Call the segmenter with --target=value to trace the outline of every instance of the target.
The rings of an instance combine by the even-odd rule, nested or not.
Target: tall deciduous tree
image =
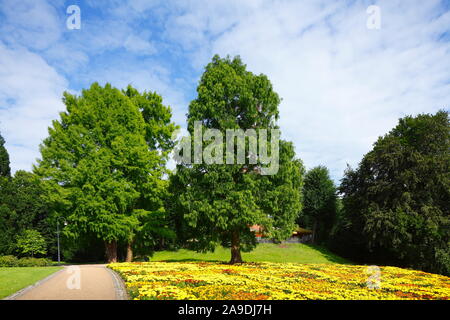
[[[164,201],[167,197],[167,180],[162,180],[162,177],[167,173],[166,164],[170,152],[175,144],[172,138],[172,134],[178,127],[172,121],[172,115],[171,108],[163,104],[162,97],[155,92],[145,92],[141,93],[130,85],[123,92],[140,110],[145,123],[145,139],[149,150],[156,151],[159,156],[155,158],[156,164],[152,166],[150,174],[149,183],[141,185],[140,194],[136,207],[141,209],[135,210],[134,214],[140,222],[138,226],[130,236],[127,243],[127,248],[126,261],[130,262],[133,258],[133,246],[140,254],[150,253],[157,245],[155,239],[170,239],[174,238],[173,230],[168,226],[167,214],[164,205]]]
[[[434,115],[422,114],[415,117],[409,116],[400,119],[398,125],[375,143],[372,151],[365,155],[357,169],[348,168],[340,188],[344,196],[344,223],[336,239],[360,255],[355,258],[373,262],[397,264],[450,275],[450,129],[448,112],[440,111]]]
[[[222,158],[223,163],[200,163],[177,165],[177,174],[171,177],[171,192],[173,196],[169,204],[174,215],[174,220],[179,229],[179,236],[191,243],[193,248],[203,251],[213,250],[218,243],[231,249],[231,263],[242,263],[241,250],[248,251],[256,246],[255,234],[248,228],[255,224],[261,225],[267,234],[278,239],[288,237],[293,230],[296,217],[301,207],[301,198],[300,191],[302,184],[303,166],[300,160],[296,159],[293,144],[280,140],[279,171],[274,175],[260,175],[262,164],[259,158],[256,163],[235,164],[226,164],[226,142],[217,138],[214,142],[217,159]],[[280,99],[265,75],[255,75],[247,70],[239,57],[223,59],[216,55],[207,66],[197,89],[198,97],[189,105],[188,120],[188,130],[193,136],[195,121],[201,121],[203,128],[216,129],[225,137],[226,129],[276,129]],[[209,146],[212,141],[203,141],[203,150]],[[249,145],[247,140],[245,150],[249,150]]]
[[[5,142],[4,138],[0,135],[0,178],[1,176],[5,177],[9,177],[11,173],[9,155],[4,145],[6,143]]]
[[[302,212],[299,217],[299,224],[313,229],[313,243],[322,243],[327,240],[333,225],[334,220],[336,216],[337,200],[336,189],[333,182],[330,177],[328,169],[322,165],[317,167],[313,168],[306,173],[303,191],[304,206]]]
[[[175,127],[170,121],[171,113],[169,108],[162,105],[160,97],[153,93],[141,93],[130,86],[123,92],[107,84],[103,87],[95,83],[87,90],[83,90],[81,96],[64,93],[64,102],[68,110],[59,114],[62,119],[53,122],[53,126],[49,130],[49,137],[44,140],[41,149],[42,158],[34,169],[45,181],[49,191],[48,199],[57,213],[64,215],[67,222],[64,232],[67,236],[78,237],[88,234],[94,235],[105,243],[107,261],[112,262],[117,261],[117,242],[122,241],[129,244],[129,252],[136,234],[141,229],[143,216],[154,211],[162,211],[159,198],[163,188],[160,180],[165,171],[164,165],[170,144],[169,137]]]

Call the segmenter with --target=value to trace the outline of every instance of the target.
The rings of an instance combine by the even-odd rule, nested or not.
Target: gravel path
[[[127,297],[122,280],[111,270],[104,265],[78,265],[76,266],[68,266],[38,283],[32,286],[28,287],[11,297],[11,299],[18,300],[125,300]]]

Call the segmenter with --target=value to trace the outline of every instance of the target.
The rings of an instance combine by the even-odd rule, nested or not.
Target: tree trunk
[[[107,262],[109,263],[113,263],[117,262],[117,241],[115,240],[109,242],[105,242],[106,254]]]
[[[312,243],[315,244],[316,244],[317,238],[317,220],[315,220],[314,223],[313,230]]]
[[[244,262],[242,260],[240,249],[240,239],[239,232],[235,231],[233,231],[231,237],[231,257],[230,264],[240,263]]]
[[[127,251],[126,258],[126,262],[132,262],[133,260],[133,256],[132,241],[129,241],[127,244]]]

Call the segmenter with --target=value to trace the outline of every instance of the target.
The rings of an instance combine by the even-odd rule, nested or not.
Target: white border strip
[[[129,299],[125,286],[123,279],[113,270],[106,266],[105,267],[110,273],[113,280],[115,289],[116,295],[117,300],[129,300]]]

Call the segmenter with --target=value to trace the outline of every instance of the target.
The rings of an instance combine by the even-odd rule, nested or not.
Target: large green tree
[[[0,133],[0,177],[9,177],[11,172],[10,168],[10,164],[9,155],[4,145],[6,143],[5,142],[4,138],[3,138]]]
[[[132,246],[137,233],[141,231],[147,215],[163,211],[161,198],[165,188],[160,179],[166,173],[165,164],[170,147],[170,136],[175,127],[170,121],[171,115],[170,108],[162,105],[162,99],[155,93],[140,93],[130,86],[123,92],[107,84],[103,87],[95,82],[89,89],[83,91],[79,97],[65,92],[63,101],[68,109],[60,114],[60,121],[53,121],[53,126],[49,130],[49,137],[44,140],[41,146],[42,157],[35,170],[45,181],[48,192],[48,200],[51,204],[55,214],[63,216],[68,223],[64,230],[65,235],[74,238],[94,235],[105,243],[107,261],[112,262],[117,260],[117,246],[118,240],[128,244],[128,260],[132,259]]]
[[[340,188],[343,194],[344,214],[340,232],[336,234],[336,243],[341,243],[356,254],[355,258],[377,263],[391,263],[446,274],[450,273],[450,131],[448,112],[441,111],[433,115],[422,114],[415,117],[409,116],[400,119],[398,125],[375,143],[372,151],[365,155],[357,169],[347,169]]]
[[[127,248],[126,261],[131,261],[133,257],[133,247],[140,255],[151,254],[158,245],[166,240],[170,241],[175,237],[174,232],[169,224],[167,217],[167,213],[164,206],[164,201],[167,197],[167,192],[168,182],[165,177],[168,172],[166,165],[169,155],[173,148],[174,144],[172,137],[173,132],[179,128],[172,121],[172,115],[171,108],[163,104],[162,97],[155,92],[149,92],[145,91],[141,93],[130,85],[123,92],[140,110],[145,123],[145,139],[149,150],[157,153],[159,155],[154,159],[158,163],[153,166],[149,172],[153,177],[150,184],[141,189],[141,194],[137,203],[137,208],[145,208],[133,211],[135,215],[139,220],[139,225],[130,236],[127,242]]]
[[[203,251],[212,250],[219,244],[231,248],[231,263],[242,263],[241,250],[248,251],[256,246],[255,234],[249,229],[251,225],[257,224],[263,227],[267,235],[279,240],[288,237],[294,229],[295,220],[301,208],[301,194],[303,166],[300,160],[296,159],[292,143],[279,141],[279,168],[275,175],[261,175],[264,165],[261,157],[244,163],[226,164],[227,151],[225,137],[227,129],[256,129],[269,129],[268,137],[270,140],[270,129],[277,129],[278,109],[280,99],[265,74],[256,75],[248,71],[239,57],[231,58],[220,58],[217,54],[207,66],[197,89],[197,98],[190,102],[188,116],[188,130],[194,140],[195,122],[201,122],[203,134],[208,129],[216,129],[223,134],[223,139],[210,137],[201,142],[204,151],[213,146],[213,161],[178,164],[176,175],[171,176],[170,190],[172,195],[169,204],[182,241],[190,243],[193,248]],[[237,140],[232,153],[237,154],[239,145],[249,152],[249,139]],[[275,154],[276,149],[272,144],[269,151]],[[196,145],[194,142],[194,156]]]
[[[335,219],[337,210],[337,191],[335,186],[329,175],[329,172],[327,168],[323,166],[319,166],[311,169],[306,173],[303,191],[304,206],[299,218],[299,224],[308,228],[312,228],[313,232],[313,243],[323,243],[327,241]]]

